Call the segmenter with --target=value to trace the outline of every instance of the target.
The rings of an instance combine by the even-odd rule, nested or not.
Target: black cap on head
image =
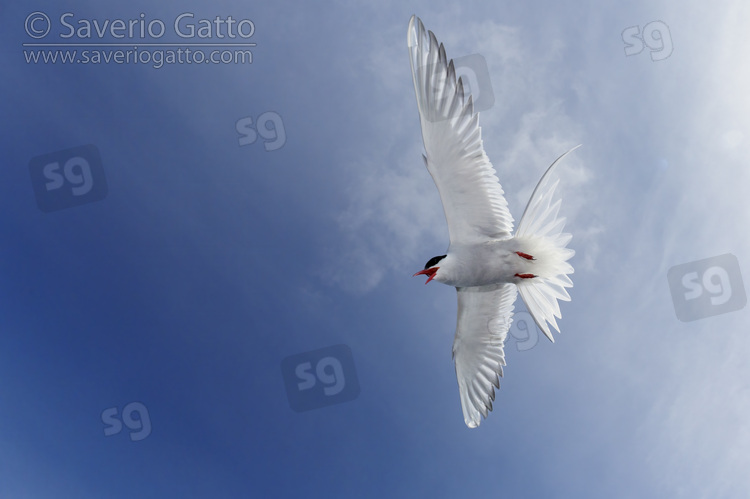
[[[430,259],[427,263],[424,268],[425,270],[434,266],[441,260],[447,256],[448,255],[443,255],[439,256],[436,256]]]

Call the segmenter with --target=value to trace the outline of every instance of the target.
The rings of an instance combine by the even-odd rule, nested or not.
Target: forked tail
[[[518,290],[529,312],[538,326],[553,343],[554,341],[547,322],[559,332],[555,317],[561,318],[558,300],[570,301],[570,296],[565,288],[574,286],[568,275],[573,273],[574,269],[567,261],[576,253],[566,246],[572,238],[571,234],[562,232],[566,219],[558,216],[561,199],[555,199],[554,193],[559,181],[551,174],[556,165],[568,154],[579,147],[580,145],[569,150],[552,163],[540,180],[533,193],[517,227],[515,238],[533,240],[544,247],[544,264],[549,271],[535,279],[525,279],[518,283]]]

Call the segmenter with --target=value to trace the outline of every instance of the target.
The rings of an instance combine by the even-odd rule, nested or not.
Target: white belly
[[[572,267],[565,261],[572,256],[573,250],[556,247],[554,242],[549,238],[528,236],[521,238],[512,238],[504,240],[495,240],[474,244],[450,245],[447,257],[439,262],[440,269],[435,278],[439,282],[458,287],[484,286],[501,283],[517,283],[532,277],[519,277],[519,275],[549,278],[562,273],[572,273]],[[522,257],[517,252],[532,256],[531,260]]]
[[[520,240],[508,239],[468,245],[451,245],[448,251],[450,261],[445,261],[443,268],[446,272],[439,273],[436,279],[446,284],[459,287],[483,286],[508,282],[517,283],[520,278],[515,274],[530,274],[534,263],[518,255],[516,251],[525,252]]]

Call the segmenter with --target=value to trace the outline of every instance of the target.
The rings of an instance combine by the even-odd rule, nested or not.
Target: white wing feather
[[[513,222],[503,191],[493,167],[484,151],[478,119],[478,113],[474,112],[471,96],[465,98],[462,80],[457,81],[453,61],[448,62],[443,45],[439,44],[433,33],[426,31],[421,21],[413,15],[410,22],[408,33],[408,42],[413,79],[420,116],[423,139],[426,153],[425,163],[439,191],[447,222],[451,242],[469,243],[490,239],[502,239],[511,237]]]
[[[453,347],[453,354],[465,424],[472,429],[480,425],[481,420],[480,415],[486,418],[495,398],[495,388],[499,388],[499,377],[503,375],[502,368],[505,364],[504,351],[504,344],[512,319],[514,304],[518,291],[514,284],[506,283],[489,286],[462,288],[458,288],[458,310],[457,327]]]

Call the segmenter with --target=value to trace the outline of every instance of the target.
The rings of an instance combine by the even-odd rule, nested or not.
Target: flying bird
[[[484,150],[478,119],[471,96],[465,94],[462,78],[457,79],[453,61],[447,59],[444,47],[431,31],[426,31],[420,19],[412,15],[408,29],[408,47],[425,151],[424,162],[438,189],[448,226],[450,242],[446,254],[431,258],[422,270],[413,275],[427,275],[426,284],[433,280],[456,287],[458,298],[457,326],[452,350],[465,424],[471,428],[477,427],[491,410],[505,362],[503,346],[512,320],[514,304],[519,293],[535,322],[548,338],[554,342],[548,323],[560,332],[555,318],[561,318],[558,300],[571,300],[566,288],[574,285],[569,277],[575,269],[567,262],[575,253],[567,247],[572,235],[562,232],[566,218],[557,217],[561,201],[554,195],[559,180],[554,178],[553,169],[572,149],[555,160],[539,181],[513,234],[513,220],[496,173]]]

